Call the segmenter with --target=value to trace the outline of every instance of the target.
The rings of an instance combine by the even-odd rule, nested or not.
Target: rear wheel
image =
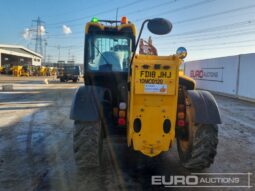
[[[186,110],[186,127],[178,127],[177,134],[177,146],[180,159],[184,167],[190,169],[196,169],[200,170],[209,167],[213,162],[216,155],[216,151],[218,142],[218,125],[212,124],[196,124],[192,119],[192,115],[191,110],[189,105]]]
[[[62,78],[60,78],[60,82],[64,82],[66,81]]]
[[[73,144],[74,156],[77,167],[79,168],[90,167],[88,168],[96,167],[100,166],[102,162],[102,158],[103,138],[103,133],[102,129],[101,124],[100,122],[81,122],[75,121],[74,125]]]
[[[77,83],[78,79],[76,78],[77,79],[73,79],[73,83]]]

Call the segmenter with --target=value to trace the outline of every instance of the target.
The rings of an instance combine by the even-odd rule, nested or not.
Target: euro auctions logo
[[[252,173],[190,173],[192,174],[186,176],[184,175],[180,175],[162,176],[156,175],[151,177],[151,184],[155,186],[174,187],[202,187],[207,188],[205,187],[220,188],[234,187],[237,188],[251,188],[251,179]]]
[[[199,180],[198,176],[191,175],[189,176],[182,176],[178,175],[180,176],[168,176],[170,177],[162,176],[152,176],[152,185],[156,185],[173,186],[182,185],[191,186],[198,185],[199,181]]]
[[[195,79],[199,78],[203,78],[204,74],[203,70],[191,70],[190,73],[190,77],[194,78]]]
[[[197,80],[213,81],[217,81],[222,82],[223,80],[223,72],[224,68],[222,67],[220,68],[203,68],[195,70],[190,70],[189,72],[189,76],[194,79]]]
[[[200,79],[205,78],[218,78],[219,76],[219,72],[217,71],[213,71],[197,70],[191,70],[190,73],[190,77],[194,78],[198,79],[196,78],[202,78]]]

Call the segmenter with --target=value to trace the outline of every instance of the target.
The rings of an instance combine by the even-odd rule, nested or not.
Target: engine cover
[[[158,155],[163,151],[168,151],[174,141],[175,135],[175,129],[177,105],[178,94],[179,66],[182,61],[176,56],[151,56],[139,55],[135,57],[132,67],[132,75],[130,79],[131,89],[130,87],[128,125],[128,144],[129,146],[133,145],[134,150],[140,151],[144,154],[151,157]]]

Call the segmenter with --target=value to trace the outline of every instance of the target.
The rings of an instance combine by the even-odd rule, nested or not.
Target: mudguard
[[[211,93],[207,91],[197,90],[188,90],[187,93],[188,98],[190,102],[193,115],[192,116],[193,120],[195,123],[208,124],[221,124],[221,119],[218,107],[215,99]]]
[[[184,75],[183,76],[179,76],[179,85],[185,86],[187,90],[194,90],[195,88],[195,83],[196,85],[195,80],[192,80],[194,79],[188,77]]]
[[[103,88],[94,86],[81,86],[76,92],[72,103],[70,115],[70,119],[74,120],[83,121],[98,121],[100,118],[102,106],[101,105],[102,101],[104,101],[105,91],[107,91]]]

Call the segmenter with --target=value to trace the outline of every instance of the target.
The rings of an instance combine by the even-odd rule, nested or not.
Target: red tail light
[[[121,126],[127,125],[126,124],[126,120],[123,118],[119,118],[118,121],[118,125]]]
[[[177,126],[182,127],[186,126],[185,125],[185,121],[183,120],[178,120],[177,122]]]

